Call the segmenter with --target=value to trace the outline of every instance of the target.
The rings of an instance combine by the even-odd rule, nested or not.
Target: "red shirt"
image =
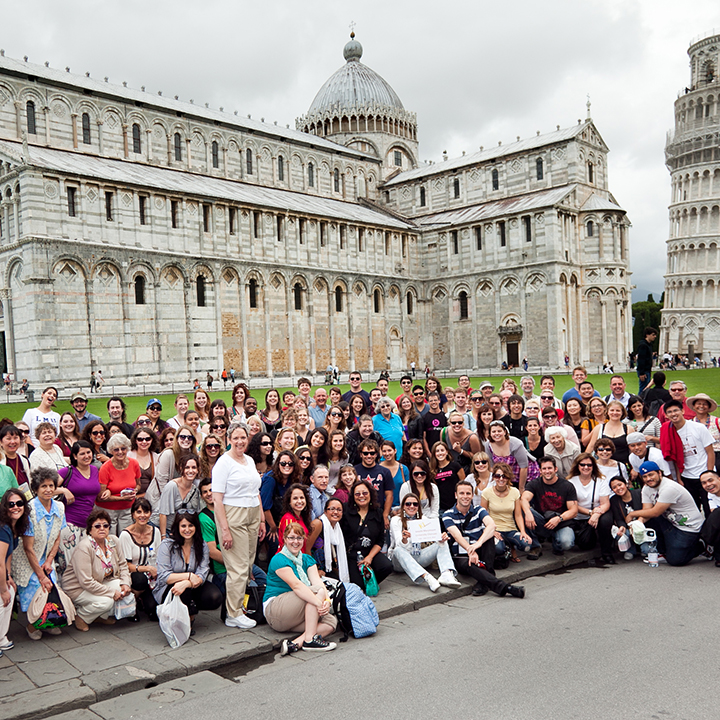
[[[123,470],[117,470],[113,465],[111,460],[106,461],[99,470],[99,478],[101,485],[105,485],[112,495],[119,496],[122,490],[130,488],[135,489],[138,481],[141,475],[141,470],[139,464],[135,459],[128,458],[129,466]],[[110,510],[130,509],[134,501],[135,497],[131,497],[127,500],[114,500],[96,501],[96,506]]]

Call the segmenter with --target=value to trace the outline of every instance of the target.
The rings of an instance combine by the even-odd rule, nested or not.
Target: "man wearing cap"
[[[703,519],[689,491],[669,478],[663,476],[658,465],[650,460],[641,464],[638,471],[643,482],[642,497],[643,509],[630,511],[626,517],[626,523],[638,519],[656,531],[658,549],[669,565],[676,566],[686,565],[701,552],[699,540]]]
[[[148,401],[146,408],[146,413],[151,421],[150,429],[152,429],[158,436],[168,427],[168,423],[160,418],[160,415],[162,411],[162,406],[161,401],[157,398],[153,398]]]
[[[74,409],[74,416],[78,423],[81,433],[82,433],[89,422],[102,419],[98,416],[90,413],[86,411],[88,400],[86,396],[83,392],[75,392],[71,397],[71,404]]]
[[[664,405],[665,416],[669,419],[661,426],[660,441],[661,450],[665,459],[671,459],[675,464],[678,476],[682,477],[682,482],[694,499],[698,507],[703,507],[706,515],[709,514],[706,494],[703,492],[699,477],[704,471],[715,469],[715,455],[712,436],[706,427],[698,423],[687,421],[683,415],[683,407],[680,401],[673,399]]]
[[[638,470],[642,462],[651,461],[657,464],[662,472],[663,476],[669,477],[672,475],[670,466],[665,460],[660,449],[648,446],[647,440],[644,434],[640,432],[632,432],[627,435],[627,442],[630,452],[629,459],[632,469],[630,474],[633,481],[639,477]]]

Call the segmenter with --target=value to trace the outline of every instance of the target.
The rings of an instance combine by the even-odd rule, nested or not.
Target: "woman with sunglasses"
[[[131,581],[129,569],[119,542],[118,538],[110,533],[111,520],[106,510],[96,509],[89,515],[86,527],[87,535],[79,544],[63,577],[63,589],[73,602],[76,610],[75,627],[82,632],[87,631],[91,623],[96,622],[107,625],[115,624],[114,609],[115,602],[131,593]]]
[[[344,413],[338,406],[331,406],[326,416],[325,422],[323,426],[329,433],[337,430],[347,433],[347,426]]]
[[[167,538],[161,541],[157,554],[157,580],[152,594],[159,605],[171,592],[180,598],[187,607],[192,625],[198,612],[202,610],[216,610],[222,605],[223,597],[221,590],[214,584],[207,580],[209,569],[209,548],[203,539],[201,526],[198,514],[185,511],[176,514]]]
[[[283,500],[287,490],[294,484],[298,482],[299,474],[299,467],[294,454],[290,451],[285,450],[279,452],[274,461],[272,468],[265,473],[262,478],[260,494],[265,518],[267,531],[266,536],[269,554],[273,555],[277,550],[279,542],[278,535],[278,525],[283,515]]]
[[[132,524],[125,529],[119,536],[119,544],[127,563],[131,578],[131,589],[137,601],[153,621],[157,619],[156,610],[157,604],[151,591],[157,577],[157,554],[161,541],[161,534],[158,528],[149,522],[152,514],[152,507],[145,498],[137,497],[133,503],[131,510]],[[138,614],[127,619],[132,622],[138,622]]]
[[[199,473],[199,461],[196,455],[184,455],[180,461],[180,476],[167,484],[163,490],[158,506],[159,526],[162,538],[167,537],[167,528],[172,526],[175,514],[181,510],[193,513],[198,513],[202,506],[202,501],[200,493],[195,483]]]
[[[458,412],[451,412],[448,416],[448,426],[446,430],[441,433],[441,438],[446,443],[449,448],[452,460],[458,462],[466,475],[470,470],[471,462],[473,455],[480,451],[480,442],[477,434],[466,428],[464,424],[464,416]]]
[[[12,488],[7,490],[0,501],[0,653],[12,649],[14,644],[7,636],[13,612],[14,603],[17,587],[11,573],[11,563],[12,555],[29,526],[29,515],[26,498],[19,490]]]
[[[134,432],[130,440],[131,444],[131,448],[128,454],[128,458],[136,460],[141,470],[140,481],[140,488],[136,497],[143,497],[154,477],[156,466],[159,460],[160,443],[156,435],[149,427],[149,422],[147,426],[143,425],[139,426]]]
[[[440,496],[438,487],[434,484],[432,471],[424,460],[416,460],[411,462],[409,472],[409,481],[402,484],[399,494],[400,505],[407,493],[413,493],[420,499],[422,512],[425,517],[431,518],[440,517]]]
[[[176,433],[172,446],[162,451],[156,466],[155,476],[145,495],[153,507],[154,511],[152,521],[158,523],[158,509],[160,498],[168,482],[179,477],[181,473],[180,462],[183,457],[195,454],[195,437],[191,428],[183,425]]]
[[[340,429],[336,429],[328,432],[328,462],[329,476],[328,491],[333,492],[338,483],[340,468],[347,463],[349,457],[346,442],[346,437],[344,431]]]
[[[440,512],[443,513],[455,505],[455,487],[458,481],[464,479],[465,473],[459,463],[452,460],[448,446],[440,440],[432,445],[429,465],[433,475],[433,481],[439,491]]]
[[[323,525],[319,519],[311,520],[311,503],[307,486],[299,483],[294,483],[287,490],[283,498],[282,516],[278,525],[278,537],[279,541],[278,552],[282,551],[283,539],[287,525],[291,523],[299,523],[305,531],[307,541],[303,546],[303,552],[310,553]]]
[[[90,421],[86,426],[84,430],[82,439],[91,444],[93,451],[93,464],[99,469],[104,463],[111,459],[106,448],[106,443],[107,435],[105,425],[101,420],[96,421]]]
[[[212,417],[206,428],[208,432],[214,434],[219,440],[224,448],[227,449],[228,445],[226,434],[229,426],[229,421],[224,417]]]
[[[526,528],[520,500],[520,492],[512,484],[514,477],[512,468],[504,463],[498,463],[493,467],[492,476],[494,483],[485,488],[481,494],[481,505],[489,514],[496,526],[495,535],[495,547],[497,556],[505,553],[508,544],[511,548],[511,562],[521,562],[516,553],[518,549],[526,553],[529,560],[537,560],[542,553],[541,544]]]
[[[596,444],[594,455],[600,472],[609,484],[614,477],[619,477],[629,482],[629,475],[627,466],[614,459],[615,451],[615,443],[609,438],[600,438]]]
[[[481,493],[492,481],[491,464],[490,457],[483,451],[479,451],[473,456],[471,465],[472,469],[471,473],[465,479],[475,483],[475,487],[473,495],[473,506],[476,507],[481,504]]]
[[[212,477],[212,469],[225,450],[219,439],[213,434],[208,434],[204,439],[201,445],[199,456],[199,470],[197,484],[202,480]]]
[[[502,420],[495,420],[490,425],[490,436],[484,445],[485,450],[491,458],[494,466],[498,463],[506,463],[513,469],[514,482],[522,495],[527,481],[540,477],[536,462],[530,459],[522,441],[510,436],[508,429]]]
[[[70,458],[70,467],[61,469],[59,473],[62,483],[61,489],[65,498],[66,509],[65,516],[67,525],[61,531],[60,553],[65,567],[69,564],[73,553],[80,542],[85,537],[87,521],[101,492],[98,468],[92,464],[93,457],[92,445],[82,440],[72,446]]]
[[[258,410],[258,414],[264,422],[268,432],[278,430],[281,425],[281,416],[280,397],[278,391],[274,389],[269,389],[265,395],[265,406],[262,410]]]
[[[456,571],[450,553],[447,534],[443,530],[440,541],[417,543],[412,542],[411,532],[408,528],[408,520],[421,520],[423,516],[419,497],[412,492],[403,497],[400,508],[400,513],[392,518],[390,525],[391,544],[390,553],[394,569],[398,572],[403,571],[415,583],[425,582],[433,593],[437,592],[441,586],[457,588],[460,584],[455,577]],[[436,560],[441,575],[436,579],[427,569]]]
[[[350,493],[354,484],[359,478],[359,476],[354,466],[349,463],[340,467],[338,474],[338,482],[334,490],[334,497],[338,498],[342,503],[347,503],[350,497]]]
[[[365,586],[359,566],[371,567],[379,584],[392,573],[392,563],[381,551],[385,538],[385,525],[383,513],[383,506],[379,504],[375,490],[368,480],[358,479],[352,488],[341,523],[347,550],[347,559],[350,581],[364,590]]]
[[[267,432],[263,431],[251,437],[248,446],[247,454],[252,458],[261,477],[272,468],[274,460],[274,450],[271,436]]]
[[[589,452],[579,454],[566,478],[574,485],[577,494],[578,512],[574,519],[575,543],[580,550],[593,549],[599,540],[602,560],[608,564],[616,564],[613,555],[613,539],[611,533],[613,518],[610,506],[610,496],[612,492],[594,457]]]
[[[298,481],[308,487],[311,483],[311,478],[314,467],[313,459],[310,450],[307,446],[301,446],[296,449],[295,454],[296,462],[298,466]]]

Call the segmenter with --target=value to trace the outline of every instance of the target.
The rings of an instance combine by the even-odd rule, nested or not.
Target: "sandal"
[[[511,556],[510,561],[511,562],[516,563],[520,563],[521,561],[522,560],[518,557],[516,556]]]

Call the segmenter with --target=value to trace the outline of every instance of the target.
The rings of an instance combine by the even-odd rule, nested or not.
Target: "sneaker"
[[[0,651],[6,651],[11,649],[15,646],[14,645],[13,641],[9,640],[6,638],[4,643],[0,644]]]
[[[540,556],[542,556],[543,553],[542,548],[538,548],[526,554],[526,559],[529,560],[533,561],[538,560]]]
[[[623,559],[626,561],[630,561],[634,559],[634,557],[633,553],[629,552],[625,552],[623,556]]]
[[[439,584],[446,587],[455,588],[460,587],[461,583],[456,579],[452,572],[448,570],[443,572],[438,579]]]
[[[302,650],[307,651],[312,651],[321,652],[334,650],[336,647],[336,643],[327,641],[320,635],[316,633],[313,637],[312,641],[308,643],[307,641],[303,642]]]
[[[299,651],[301,648],[299,645],[292,641],[287,639],[282,641],[280,653],[281,656],[285,656]]]
[[[508,585],[504,594],[508,594],[513,597],[519,598],[521,599],[525,597],[525,590],[524,586]]]
[[[472,595],[477,597],[486,595],[488,591],[488,587],[479,583],[476,583],[472,590]]]
[[[663,555],[665,554],[658,554],[658,564],[667,564],[667,561],[665,556]]]
[[[256,625],[256,621],[253,620],[247,617],[243,614],[237,617],[233,617],[228,615],[225,621],[225,626],[242,629],[253,629]]]
[[[426,573],[425,578],[424,578],[431,592],[435,593],[440,589],[441,585],[436,578],[429,573]]]
[[[31,626],[27,626],[27,633],[29,638],[34,641],[42,640],[42,631],[35,628]]]

